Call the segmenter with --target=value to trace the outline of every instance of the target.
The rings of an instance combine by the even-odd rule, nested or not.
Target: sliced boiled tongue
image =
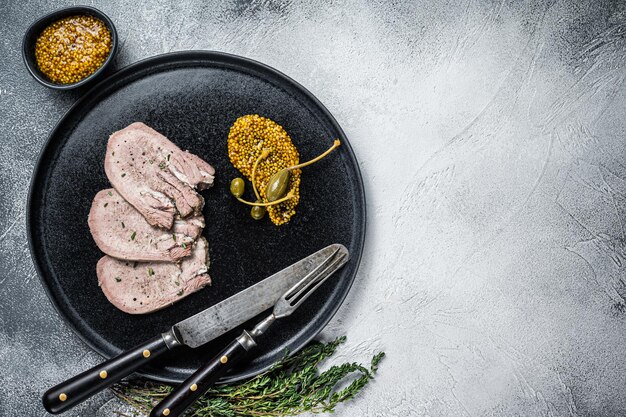
[[[130,314],[143,314],[159,310],[172,304],[211,283],[211,279],[208,274],[208,244],[205,238],[200,237],[194,246],[191,256],[184,259],[180,263],[164,262],[134,262],[117,259],[110,256],[105,256],[98,261],[97,268],[98,282],[107,299],[120,310]]]
[[[140,122],[136,122],[123,129],[113,133],[108,142],[105,159],[105,172],[113,187],[153,225],[169,230],[172,226],[177,212],[184,218],[193,214],[199,214],[204,204],[203,198],[193,189],[205,189],[213,184],[215,169],[197,156],[182,150],[157,131]]]
[[[213,167],[194,154],[182,150],[160,133],[139,121],[110,135],[105,156],[105,172],[114,188],[102,190],[94,197],[88,220],[90,231],[98,247],[106,254],[97,264],[98,283],[108,300],[119,309],[130,314],[144,314],[166,307],[211,283],[208,273],[208,242],[200,235],[205,224],[201,211],[205,201],[196,191],[212,186],[215,172]]]
[[[91,233],[97,245],[101,251],[108,255],[122,260],[145,261],[177,261],[191,254],[192,247],[195,241],[199,237],[204,226],[204,219],[200,214],[184,219],[176,219],[171,230],[165,230],[150,225],[142,215],[122,197],[116,190],[111,188],[100,191],[94,198],[88,218],[88,222]]]

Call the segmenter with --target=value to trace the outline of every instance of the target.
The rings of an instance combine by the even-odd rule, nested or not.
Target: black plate
[[[222,382],[237,380],[254,375],[268,368],[288,350],[293,353],[310,341],[329,321],[346,296],[354,279],[362,252],[365,230],[365,206],[362,180],[355,156],[343,132],[332,116],[311,93],[283,74],[258,62],[222,53],[193,51],[167,54],[142,61],[123,69],[97,85],[75,104],[53,130],[42,152],[32,180],[28,205],[28,230],[31,253],[42,282],[59,313],[88,345],[106,357],[111,357],[167,329],[173,324],[240,291],[313,252],[335,242],[342,243],[351,251],[351,260],[291,317],[274,326],[256,358],[243,368],[234,369]],[[105,147],[109,134],[136,121],[141,121],[161,132],[179,146],[200,156],[216,167],[216,182],[213,188],[202,192],[206,202],[203,212],[207,225],[205,231],[210,247],[212,285],[159,312],[135,316],[123,313],[109,303],[97,285],[95,266],[102,254],[92,240],[87,224],[87,217],[92,199],[99,190],[109,186],[103,167]],[[249,208],[233,200],[228,190],[230,180],[239,174],[228,161],[226,141],[229,128],[239,115],[257,113],[275,120],[289,133],[304,160],[319,154],[331,145],[334,138],[341,138],[342,146],[328,157],[303,171],[300,203],[296,215],[287,225],[276,227],[266,219],[260,222],[250,219]],[[141,370],[144,376],[166,382],[179,383],[240,332],[239,328],[198,349],[187,349]]]

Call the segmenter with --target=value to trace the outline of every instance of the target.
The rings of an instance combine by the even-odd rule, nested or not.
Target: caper
[[[243,179],[239,177],[232,179],[230,186],[230,190],[231,194],[238,198],[242,196],[244,192],[245,188],[245,183]]]
[[[282,169],[271,176],[268,182],[266,192],[266,196],[269,202],[275,201],[285,196],[287,192],[290,180],[290,173],[289,169]]]
[[[251,217],[256,220],[261,220],[264,216],[266,212],[266,207],[260,206],[253,206],[251,209]],[[259,203],[258,199],[256,202]]]

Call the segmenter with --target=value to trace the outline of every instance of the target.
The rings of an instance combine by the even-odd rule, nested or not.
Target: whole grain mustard
[[[89,76],[102,66],[111,51],[112,43],[111,34],[104,22],[92,16],[84,15],[65,17],[53,23],[44,29],[36,41],[35,50],[35,56],[39,69],[50,81],[61,84],[71,84],[79,81]]]
[[[266,188],[269,180],[272,175],[281,170],[299,164],[299,153],[289,136],[282,126],[267,118],[254,114],[243,116],[237,119],[230,129],[228,137],[228,153],[231,163],[246,177],[251,181],[254,164],[259,160],[254,179],[254,183],[263,201],[267,201]],[[289,190],[294,194],[291,198],[281,203],[267,207],[270,220],[276,225],[287,223],[296,212],[295,208],[300,200],[299,189],[301,178],[301,169],[296,169],[291,172],[289,184]],[[265,148],[268,152],[267,157],[259,159]]]

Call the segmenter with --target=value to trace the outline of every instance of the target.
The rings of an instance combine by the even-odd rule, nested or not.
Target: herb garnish
[[[121,176],[122,178],[126,176],[126,173],[122,173]]]
[[[119,277],[115,277],[115,281],[119,283],[120,282],[123,280]]]
[[[107,194],[110,196],[112,196],[112,192],[110,190]]]
[[[154,275],[154,271],[152,267],[149,267],[148,270],[148,276],[152,276]]]
[[[308,412],[312,413],[333,412],[338,404],[353,399],[374,377],[384,352],[380,352],[373,356],[369,369],[365,366],[357,363],[345,363],[333,366],[321,373],[319,369],[320,363],[334,354],[338,346],[345,341],[345,336],[328,343],[314,342],[292,357],[286,356],[269,370],[246,381],[212,387],[195,405],[187,415],[191,417],[242,417],[246,416],[265,417],[280,417]],[[117,397],[147,415],[154,406],[172,390],[170,386],[163,384],[134,380],[113,385],[112,390]],[[344,389],[335,390],[347,382],[351,382]]]
[[[108,202],[106,203],[104,203],[104,207],[107,207],[108,206]]]
[[[121,222],[122,229],[123,228],[125,228],[125,226],[124,222]]]
[[[131,235],[131,240],[135,240],[136,234],[136,233],[134,230],[133,233]]]

